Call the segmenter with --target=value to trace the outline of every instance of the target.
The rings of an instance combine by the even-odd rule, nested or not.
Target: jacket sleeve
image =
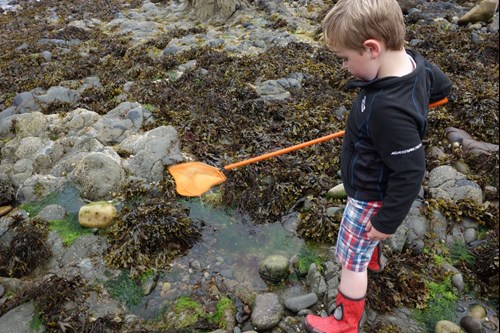
[[[429,103],[433,103],[446,97],[450,96],[451,91],[452,87],[452,83],[445,73],[440,70],[437,66],[426,61],[427,66],[426,66],[431,73],[431,76],[433,80],[433,83],[431,87],[430,98]]]

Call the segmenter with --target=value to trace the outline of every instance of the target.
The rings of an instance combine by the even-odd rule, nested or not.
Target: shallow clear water
[[[172,269],[162,272],[156,288],[151,295],[145,297],[141,303],[130,310],[144,318],[154,318],[163,306],[167,306],[180,296],[184,295],[188,296],[194,291],[191,287],[205,280],[204,276],[223,276],[236,282],[239,286],[250,290],[262,292],[269,291],[271,287],[259,277],[259,264],[267,255],[280,254],[290,258],[298,254],[304,245],[304,241],[295,236],[278,223],[256,225],[246,217],[234,211],[220,208],[215,208],[204,204],[198,199],[184,201],[184,205],[190,209],[190,217],[205,221],[201,239],[182,257],[178,258],[172,262]],[[282,289],[280,293],[292,294],[296,295],[303,292],[301,285],[291,285]],[[190,263],[195,260],[201,264],[203,271],[196,271],[191,268]]]

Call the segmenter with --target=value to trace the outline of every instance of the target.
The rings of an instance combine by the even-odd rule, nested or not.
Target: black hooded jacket
[[[425,156],[422,141],[427,129],[429,104],[448,96],[451,91],[451,82],[444,73],[416,52],[407,50],[417,65],[413,72],[401,77],[386,77],[370,81],[352,80],[347,87],[361,89],[349,114],[343,142],[341,162],[341,174],[347,195],[355,199],[365,201],[382,201],[383,205],[371,220],[373,227],[382,233],[393,234],[405,218],[420,190],[425,171]]]

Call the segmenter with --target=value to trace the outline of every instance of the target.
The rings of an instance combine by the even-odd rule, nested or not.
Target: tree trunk
[[[201,19],[213,19],[226,21],[227,20],[234,16],[237,11],[243,7],[245,0],[186,0],[187,7],[193,9],[196,16]]]

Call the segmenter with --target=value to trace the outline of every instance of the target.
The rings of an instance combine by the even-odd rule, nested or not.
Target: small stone
[[[0,206],[0,217],[5,215],[9,213],[9,212],[13,210],[13,207],[11,206]]]
[[[469,310],[469,315],[474,318],[477,319],[482,319],[486,317],[487,315],[486,309],[482,306],[478,304],[475,304],[471,306]]]
[[[347,197],[347,195],[343,184],[339,184],[334,187],[327,192],[327,198],[336,199],[346,199]]]
[[[463,332],[459,326],[452,322],[444,320],[443,320],[436,322],[435,329],[435,333],[463,333]]]
[[[481,320],[479,319],[473,318],[472,316],[468,315],[463,317],[460,321],[460,325],[463,327],[466,332],[471,333],[482,333],[484,332],[484,328],[482,326]]]

